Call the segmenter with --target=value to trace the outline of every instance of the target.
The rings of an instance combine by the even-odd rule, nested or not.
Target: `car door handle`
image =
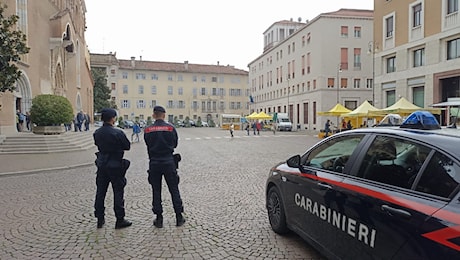
[[[282,176],[281,179],[283,182],[287,182],[297,185],[300,183],[298,181],[294,181],[290,178],[288,178],[284,176]]]
[[[329,189],[327,190],[332,189],[332,186],[328,185],[330,184],[323,183],[319,183],[317,184],[320,188],[325,189]]]
[[[382,204],[381,209],[389,215],[392,216],[400,216],[408,219],[411,218],[411,214],[407,211],[399,209],[394,208],[387,205],[383,205]]]

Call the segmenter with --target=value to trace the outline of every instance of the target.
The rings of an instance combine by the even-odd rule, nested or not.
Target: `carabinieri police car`
[[[277,234],[284,234],[290,231],[295,232],[330,259],[460,259],[460,129],[441,129],[437,121],[430,113],[417,111],[410,115],[399,128],[376,127],[351,130],[332,135],[312,147],[304,155],[296,155],[273,167],[270,171],[266,186],[266,206],[271,227]]]

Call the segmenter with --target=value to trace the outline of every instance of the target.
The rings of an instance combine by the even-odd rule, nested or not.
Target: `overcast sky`
[[[302,21],[311,20],[322,13],[336,11],[342,8],[362,9],[373,10],[373,0],[237,0],[135,0],[125,1],[103,0],[86,0],[87,11],[86,16],[86,41],[91,53],[103,53],[116,52],[119,59],[129,59],[134,55],[138,60],[141,55],[143,60],[173,62],[186,62],[198,64],[211,64],[232,65],[239,69],[248,70],[247,65],[261,54],[263,50],[263,32],[275,22],[292,18],[295,22],[300,17]]]

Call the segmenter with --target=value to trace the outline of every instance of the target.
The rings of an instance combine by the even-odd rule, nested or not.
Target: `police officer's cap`
[[[101,117],[102,121],[106,122],[113,118],[117,116],[117,112],[113,109],[109,108],[105,108],[101,110]]]
[[[161,106],[155,106],[153,110],[155,112],[157,112],[166,113],[165,109]]]

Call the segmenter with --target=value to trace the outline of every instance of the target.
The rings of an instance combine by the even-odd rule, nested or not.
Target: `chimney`
[[[184,64],[185,70],[188,70],[188,61],[184,61]]]
[[[133,55],[131,58],[131,67],[134,68],[135,68],[135,58]]]

